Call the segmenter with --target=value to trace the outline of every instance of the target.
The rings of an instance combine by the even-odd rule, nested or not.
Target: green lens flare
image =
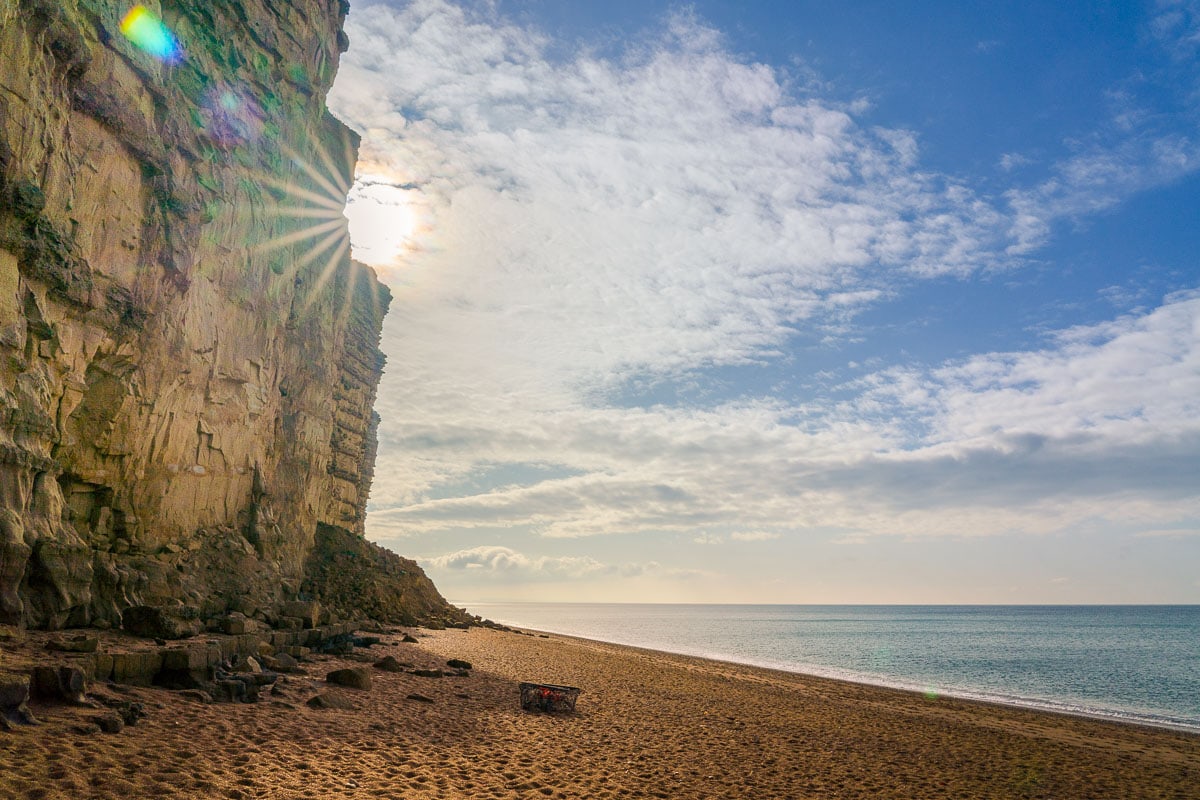
[[[157,16],[142,5],[137,5],[128,12],[120,24],[120,29],[123,35],[141,49],[167,63],[176,63],[182,59],[182,50],[174,35]]]

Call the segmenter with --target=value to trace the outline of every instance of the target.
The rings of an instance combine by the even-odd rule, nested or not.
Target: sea
[[[464,603],[467,611],[506,625],[650,649],[902,689],[1200,732],[1200,606],[945,606]]]

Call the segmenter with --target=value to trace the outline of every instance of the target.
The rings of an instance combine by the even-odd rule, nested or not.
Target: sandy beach
[[[474,629],[417,632],[418,644],[401,643],[401,631],[383,635],[383,642],[348,657],[316,656],[257,704],[207,704],[164,689],[94,685],[90,690],[143,703],[148,716],[114,735],[89,730],[85,723],[97,711],[60,705],[32,705],[41,724],[0,733],[0,797],[7,798],[657,798],[1113,798],[1200,798],[1200,736],[927,696],[560,637]],[[386,655],[417,669],[443,669],[452,657],[473,663],[469,676],[432,677],[373,669],[370,690],[331,686],[322,679],[335,668],[367,666]],[[523,712],[517,703],[520,680],[565,684],[583,688],[575,714],[556,716]],[[349,708],[312,708],[306,702],[319,693],[343,698]]]

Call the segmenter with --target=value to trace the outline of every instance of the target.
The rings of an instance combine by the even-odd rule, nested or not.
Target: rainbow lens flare
[[[166,63],[176,63],[182,59],[182,51],[176,38],[161,20],[143,5],[137,5],[127,13],[120,24],[120,29],[123,35],[138,47]]]

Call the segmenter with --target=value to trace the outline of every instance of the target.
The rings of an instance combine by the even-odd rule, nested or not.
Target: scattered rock
[[[292,657],[298,661],[306,661],[311,654],[311,648],[304,646],[293,646],[281,647],[277,654],[286,654]]]
[[[346,698],[338,694],[332,693],[321,693],[309,699],[306,703],[309,707],[316,709],[330,709],[353,710],[353,704]]]
[[[100,726],[94,723],[88,723],[84,722],[73,726],[72,731],[78,735],[85,736],[93,735],[100,732]]]
[[[459,670],[470,670],[473,668],[471,663],[460,659],[451,659],[446,662],[449,667]]]
[[[240,680],[230,679],[225,678],[214,681],[211,688],[211,696],[215,702],[255,702],[257,698],[257,688]]]
[[[124,727],[124,723],[121,717],[111,712],[93,717],[92,720],[99,728],[102,732],[114,734],[122,731]]]
[[[431,704],[435,702],[434,699],[428,697],[417,693],[412,693],[407,695],[407,699],[425,703],[429,703]]]
[[[367,690],[371,689],[372,681],[370,671],[364,668],[345,668],[328,673],[326,677],[327,682],[356,689]]]
[[[411,674],[421,677],[432,678],[442,678],[445,673],[439,669],[411,669]]]
[[[329,637],[319,642],[316,646],[317,651],[324,654],[349,656],[353,653],[355,637],[351,634],[347,633]]]
[[[208,692],[196,689],[190,689],[179,692],[180,696],[202,704],[209,704],[213,703],[213,698]]]
[[[31,677],[31,689],[34,696],[50,700],[63,701],[77,705],[89,705],[84,693],[86,686],[86,677],[81,669],[70,666],[40,666],[33,669]]]
[[[369,648],[381,642],[381,638],[377,636],[361,636],[352,638],[354,647]]]
[[[258,674],[263,672],[262,667],[258,660],[251,656],[243,659],[239,659],[230,665],[230,671],[238,673],[249,673]]]
[[[417,643],[417,639],[411,635],[406,633],[402,639],[402,643]]]
[[[388,655],[375,662],[373,666],[377,669],[388,672],[403,672],[404,669],[411,666],[398,661],[394,656]]]
[[[306,629],[316,628],[319,624],[320,614],[320,603],[315,601],[294,601],[283,603],[280,608],[280,618],[295,618],[301,620],[301,626]]]
[[[37,724],[37,721],[29,711],[27,704],[30,694],[30,675],[0,672],[0,718],[6,723]]]
[[[99,642],[99,638],[80,635],[65,639],[52,639],[46,643],[46,650],[61,652],[86,653],[94,653],[97,649]]]
[[[89,696],[100,704],[111,709],[124,725],[135,726],[142,718],[146,717],[145,705],[140,702],[120,699],[107,695],[96,693]]]
[[[263,665],[267,668],[274,671],[286,673],[296,672],[300,670],[299,664],[296,659],[285,652],[280,652],[273,657],[263,657]]]

